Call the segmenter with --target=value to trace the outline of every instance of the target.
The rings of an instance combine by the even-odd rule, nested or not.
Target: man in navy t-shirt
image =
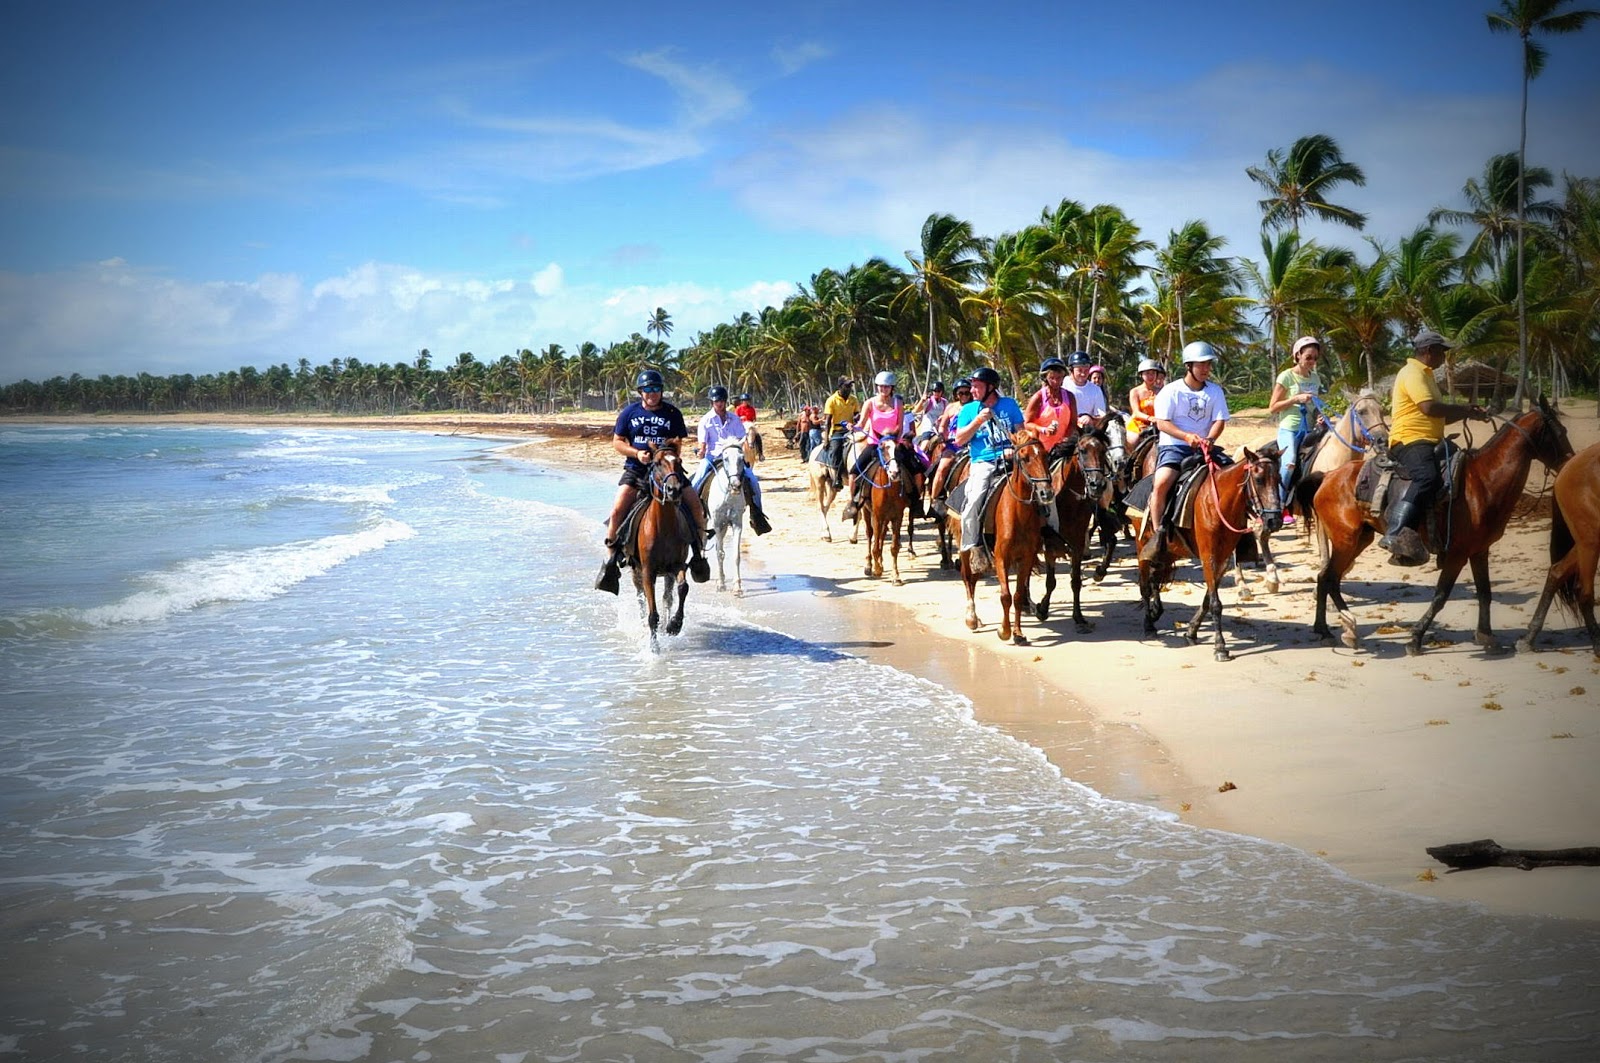
[[[681,411],[663,399],[663,377],[657,370],[647,369],[639,372],[636,384],[641,397],[620,410],[614,426],[613,449],[626,459],[608,525],[606,540],[608,555],[595,582],[596,589],[617,593],[619,588],[620,564],[623,558],[623,544],[617,541],[620,525],[641,491],[649,491],[649,470],[647,462],[651,455],[651,448],[672,444],[681,446],[689,434]],[[692,556],[689,567],[691,577],[698,583],[709,580],[709,566],[703,554],[705,534],[705,516],[698,494],[686,478],[681,496],[687,505],[695,525],[690,534]]]

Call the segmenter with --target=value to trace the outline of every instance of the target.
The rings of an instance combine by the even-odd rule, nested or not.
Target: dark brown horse
[[[657,648],[657,631],[660,620],[656,584],[659,578],[663,598],[670,603],[675,586],[678,599],[665,628],[667,634],[674,635],[681,630],[688,587],[686,571],[690,554],[690,536],[694,534],[693,522],[682,511],[680,500],[687,480],[681,469],[678,450],[675,446],[653,447],[649,448],[649,499],[627,546],[628,559],[648,623],[652,648]]]
[[[1565,605],[1580,615],[1590,638],[1593,657],[1600,662],[1600,625],[1596,622],[1594,588],[1597,564],[1600,560],[1600,444],[1594,444],[1569,460],[1557,476],[1553,488],[1551,543],[1550,550],[1552,562],[1542,594],[1526,635],[1518,643],[1519,651],[1532,651],[1553,598],[1559,596]]]
[[[1089,633],[1093,628],[1081,612],[1082,562],[1091,549],[1090,536],[1097,525],[1101,499],[1111,479],[1108,439],[1098,431],[1077,434],[1071,441],[1071,455],[1052,469],[1052,481],[1060,530],[1070,565],[1070,584],[1072,592],[1072,617],[1078,633]],[[1037,619],[1044,621],[1056,583],[1055,554],[1047,552],[1045,556],[1045,593],[1035,609]]]
[[[903,582],[898,569],[901,533],[901,520],[906,508],[905,493],[901,472],[896,437],[884,436],[876,446],[876,455],[863,475],[865,489],[860,518],[867,526],[867,548],[864,574],[870,578],[881,579],[884,573],[883,557],[886,540],[890,541],[891,564],[894,584],[899,585]]]
[[[1519,500],[1535,458],[1554,470],[1572,455],[1572,446],[1555,410],[1540,397],[1535,407],[1504,424],[1481,449],[1467,455],[1459,488],[1450,499],[1443,490],[1434,510],[1440,527],[1448,529],[1447,542],[1428,541],[1429,549],[1438,556],[1439,575],[1431,602],[1406,645],[1407,655],[1420,655],[1429,626],[1449,596],[1463,567],[1470,565],[1478,603],[1478,622],[1474,641],[1493,652],[1499,649],[1490,625],[1489,548],[1500,539]],[[1382,529],[1383,516],[1355,497],[1356,481],[1364,462],[1355,462],[1329,473],[1314,496],[1314,512],[1329,542],[1329,556],[1318,578],[1314,632],[1330,644],[1333,637],[1326,620],[1326,605],[1330,597],[1341,619],[1343,644],[1352,649],[1359,648],[1356,622],[1342,597],[1341,582],[1354,560]]]
[[[1219,584],[1232,561],[1240,539],[1247,534],[1250,518],[1257,517],[1272,531],[1282,526],[1282,499],[1277,462],[1245,448],[1240,462],[1222,469],[1212,463],[1197,491],[1191,528],[1177,528],[1169,519],[1164,547],[1153,560],[1139,559],[1139,576],[1145,636],[1153,636],[1164,610],[1159,591],[1169,577],[1173,560],[1190,555],[1201,561],[1206,584],[1205,598],[1187,628],[1186,638],[1196,644],[1201,621],[1209,612],[1215,620],[1214,658],[1220,662],[1232,659],[1224,640]],[[1144,521],[1138,540],[1141,546],[1153,531],[1154,520]]]
[[[986,506],[986,520],[991,513],[995,534],[993,565],[999,583],[1002,614],[997,633],[999,638],[1023,646],[1029,641],[1021,632],[1021,612],[1030,605],[1029,582],[1041,549],[1046,507],[1054,504],[1054,493],[1043,447],[1033,426],[1025,425],[1011,435],[1014,458],[1013,468],[1002,475]],[[972,550],[961,557],[961,572],[966,592],[966,624],[971,631],[979,627],[974,598],[979,575],[972,569]],[[954,531],[959,534],[959,514],[951,513]],[[1017,583],[1013,594],[1012,576]]]

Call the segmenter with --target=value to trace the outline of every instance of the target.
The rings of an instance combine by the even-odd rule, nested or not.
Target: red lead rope
[[[1216,477],[1218,468],[1212,456],[1212,443],[1207,439],[1201,445],[1206,460],[1208,480],[1219,519],[1228,530],[1237,534],[1244,535],[1250,534],[1247,529],[1238,528],[1229,523],[1222,511],[1220,496],[1216,484]]]

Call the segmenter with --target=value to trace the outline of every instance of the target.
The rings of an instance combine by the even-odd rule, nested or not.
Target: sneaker
[[[691,578],[698,583],[706,583],[710,577],[709,563],[703,554],[697,554],[691,559],[688,567]]]
[[[1286,528],[1293,527],[1296,523],[1296,519],[1292,513],[1284,512],[1282,516],[1281,527]]]

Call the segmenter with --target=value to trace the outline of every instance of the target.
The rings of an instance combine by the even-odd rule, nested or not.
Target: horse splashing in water
[[[1159,591],[1168,578],[1173,560],[1186,555],[1196,557],[1202,565],[1206,587],[1205,598],[1187,628],[1186,637],[1191,644],[1198,642],[1200,622],[1209,612],[1215,623],[1214,658],[1219,661],[1232,660],[1224,639],[1219,584],[1252,517],[1260,519],[1271,531],[1281,526],[1282,506],[1277,462],[1244,448],[1241,461],[1224,469],[1211,460],[1211,447],[1205,447],[1208,467],[1204,474],[1206,482],[1197,484],[1191,527],[1168,527],[1163,549],[1152,559],[1139,560],[1139,584],[1144,613],[1144,635],[1148,637],[1157,634],[1157,623],[1164,611]],[[1139,537],[1141,543],[1153,533],[1153,521],[1145,521]]]
[[[1561,469],[1552,488],[1551,568],[1526,635],[1517,643],[1520,651],[1532,651],[1553,598],[1557,597],[1582,618],[1595,660],[1600,662],[1600,627],[1595,616],[1595,576],[1600,557],[1600,444],[1594,444],[1568,461]]]
[[[1435,541],[1431,531],[1423,532],[1438,560],[1439,575],[1431,602],[1406,645],[1407,655],[1420,656],[1432,621],[1449,596],[1463,567],[1471,566],[1478,603],[1478,621],[1474,640],[1492,652],[1499,649],[1490,624],[1489,548],[1500,539],[1521,496],[1533,462],[1537,459],[1553,470],[1560,467],[1573,451],[1557,412],[1540,397],[1534,408],[1504,423],[1482,448],[1465,456],[1458,490],[1441,490],[1433,515],[1438,527],[1448,530],[1445,541]],[[1348,648],[1360,648],[1356,622],[1343,597],[1340,582],[1355,560],[1381,530],[1384,516],[1356,496],[1356,483],[1364,463],[1352,463],[1326,476],[1314,497],[1314,511],[1328,538],[1330,554],[1318,578],[1314,633],[1330,644],[1333,638],[1326,615],[1329,598],[1337,609],[1343,630],[1342,640]]]
[[[676,635],[682,628],[685,604],[688,591],[687,570],[691,549],[690,538],[695,532],[694,523],[682,510],[681,497],[688,480],[681,469],[676,446],[653,447],[649,447],[649,497],[626,545],[626,552],[649,629],[652,650],[658,648],[657,633],[661,618],[658,608],[657,585],[659,580],[661,597],[670,603],[675,589],[677,598],[665,627],[667,635]]]
[[[743,597],[741,551],[746,503],[744,488],[745,462],[743,448],[730,446],[724,448],[714,460],[705,503],[708,525],[713,535],[717,565],[718,589],[725,592],[728,588],[725,573],[725,553],[730,545],[734,575],[734,594]]]

